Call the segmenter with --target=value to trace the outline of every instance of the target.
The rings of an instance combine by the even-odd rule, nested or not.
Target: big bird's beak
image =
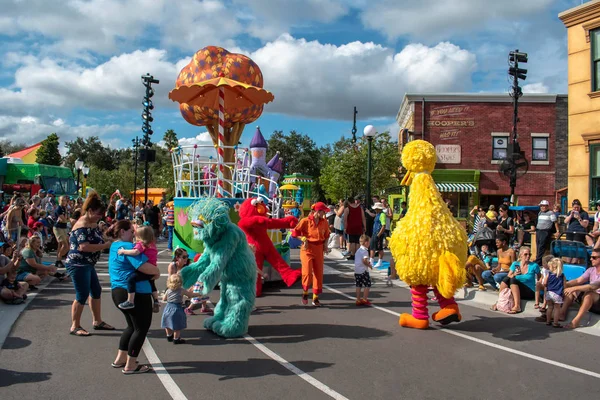
[[[410,171],[408,171],[405,175],[401,183],[401,186],[410,186],[412,182],[414,174]]]

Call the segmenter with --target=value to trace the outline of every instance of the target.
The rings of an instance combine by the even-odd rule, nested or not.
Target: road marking
[[[97,273],[98,276],[110,276],[110,274],[108,273]],[[160,274],[160,276],[164,276],[166,277],[170,275],[167,273],[162,273],[164,274]]]
[[[165,253],[163,252],[169,251],[168,247],[167,249],[162,250],[158,252],[159,255]]]
[[[156,374],[166,390],[173,400],[187,400],[187,398],[165,368],[152,346],[149,340],[146,338],[142,348],[148,360],[151,364]]]
[[[244,338],[266,355],[280,364],[287,369],[319,390],[336,400],[350,400],[329,387],[295,366],[291,363],[284,359],[276,353],[272,351],[248,334],[244,334]]]
[[[600,379],[600,373],[589,371],[584,369],[548,359],[504,346],[473,337],[454,331],[433,326],[432,327],[433,329],[468,340],[490,347],[527,358],[568,370]],[[355,298],[327,285],[322,286],[332,292],[352,300],[355,300]],[[380,306],[372,305],[371,307],[386,313],[399,317],[401,314]]]
[[[99,265],[108,265],[108,261],[100,261],[95,264]],[[169,264],[173,261],[158,261],[157,264]]]

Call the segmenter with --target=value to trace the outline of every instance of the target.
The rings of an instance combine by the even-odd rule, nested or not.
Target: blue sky
[[[294,130],[309,135],[320,146],[351,134],[353,105],[358,107],[358,133],[368,124],[396,133],[395,116],[405,93],[450,92],[506,92],[506,60],[508,51],[516,48],[529,53],[528,75],[524,92],[567,93],[566,31],[557,13],[582,4],[581,0],[423,0],[418,2],[399,0],[157,0],[0,0],[0,138],[31,145],[56,131],[63,141],[95,135],[113,147],[129,146],[133,137],[141,134],[141,102],[144,92],[139,75],[149,72],[162,82],[157,87],[153,142],[159,140],[166,129],[174,129],[185,143],[208,141],[204,128],[187,124],[167,96],[179,72],[196,51],[211,44],[248,55],[262,68],[265,88],[273,92],[276,98],[257,121],[247,126],[241,139],[247,144],[258,124],[266,138],[275,130]]]

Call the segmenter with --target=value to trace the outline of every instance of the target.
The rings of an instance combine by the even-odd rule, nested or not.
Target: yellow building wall
[[[590,198],[590,154],[582,135],[600,131],[598,124],[600,120],[600,98],[593,98],[589,95],[591,91],[591,61],[590,44],[586,39],[586,32],[582,25],[589,21],[600,17],[600,12],[594,7],[591,11],[589,17],[581,18],[581,12],[575,24],[567,16],[562,19],[567,26],[568,54],[568,96],[569,100],[568,109],[569,120],[568,161],[568,198],[569,206],[574,199],[579,199],[587,210]],[[572,13],[570,9],[567,14]]]

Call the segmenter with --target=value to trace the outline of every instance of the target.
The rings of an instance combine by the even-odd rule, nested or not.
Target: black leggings
[[[528,286],[524,284],[520,281],[514,277],[510,278],[507,276],[501,281],[510,287],[512,285],[518,285],[521,299],[528,300],[534,300],[535,296],[535,292],[531,290]]]
[[[134,300],[135,308],[125,310],[119,309],[124,315],[128,326],[123,330],[119,344],[119,350],[123,351],[127,351],[128,356],[133,357],[138,357],[147,334],[151,324],[153,312],[153,299],[151,294],[145,294],[137,293]],[[127,290],[123,288],[112,289],[112,299],[117,309],[119,304],[127,300]]]

